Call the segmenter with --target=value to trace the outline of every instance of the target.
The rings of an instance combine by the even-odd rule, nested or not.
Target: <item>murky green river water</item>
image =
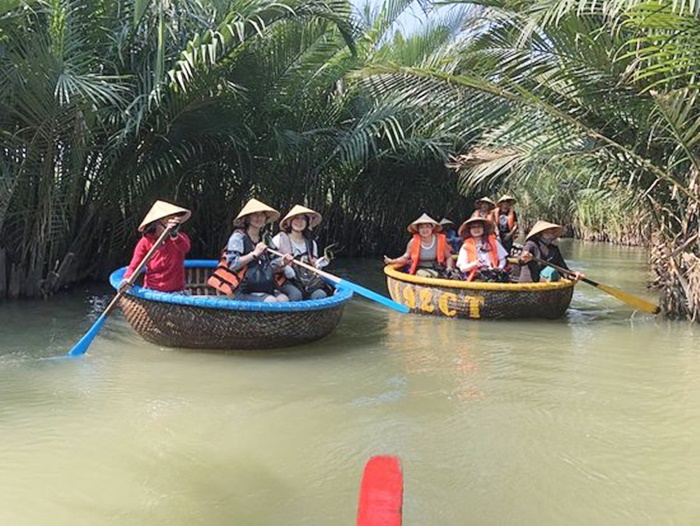
[[[388,453],[400,456],[405,476],[404,521],[405,526],[479,525],[700,524],[700,331],[689,324],[662,321],[637,313],[591,287],[580,284],[567,317],[559,321],[475,322],[396,314],[359,298],[352,301],[336,331],[327,339],[299,349],[220,355],[160,348],[140,340],[119,313],[110,318],[83,359],[60,359],[88,328],[109,295],[84,290],[47,302],[0,303],[0,525],[353,525],[363,464],[374,454]],[[585,268],[590,278],[646,296],[644,254],[640,250],[570,243],[563,246],[573,267]],[[377,261],[341,261],[335,268],[341,274],[385,293]]]

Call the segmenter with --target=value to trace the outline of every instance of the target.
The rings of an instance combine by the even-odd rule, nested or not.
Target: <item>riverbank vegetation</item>
[[[123,261],[141,216],[155,198],[168,198],[196,212],[188,226],[198,254],[212,256],[219,252],[239,204],[252,194],[281,209],[301,201],[324,212],[327,237],[341,244],[348,256],[397,249],[405,240],[404,226],[420,211],[463,219],[475,194],[508,190],[519,195],[526,220],[544,217],[570,225],[572,233],[582,238],[650,246],[656,285],[667,315],[695,318],[700,308],[700,282],[696,255],[700,115],[696,82],[700,26],[694,4],[628,1],[582,2],[495,1],[454,4],[445,15],[433,14],[430,24],[408,35],[395,31],[395,21],[411,2],[392,1],[356,12],[342,0],[162,2],[136,1],[52,0],[7,7],[0,17],[0,297],[47,294],[70,283],[100,277]]]

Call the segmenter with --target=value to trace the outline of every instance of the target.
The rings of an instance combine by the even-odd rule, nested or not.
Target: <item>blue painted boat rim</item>
[[[135,285],[127,291],[126,295],[162,303],[212,309],[236,311],[277,312],[297,312],[322,310],[334,308],[347,302],[352,298],[354,292],[338,286],[335,294],[326,298],[315,300],[306,300],[297,302],[269,303],[233,300],[220,296],[192,296],[160,292]],[[209,268],[214,269],[218,263],[216,260],[188,260],[184,262],[186,268]],[[123,267],[112,272],[109,279],[111,286],[117,290],[127,267]]]

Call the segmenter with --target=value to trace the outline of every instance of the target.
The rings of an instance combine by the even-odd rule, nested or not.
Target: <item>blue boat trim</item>
[[[179,305],[183,305],[195,307],[237,311],[292,312],[322,310],[336,307],[346,302],[352,298],[353,292],[342,287],[338,287],[335,294],[327,298],[315,300],[307,300],[296,302],[274,303],[257,302],[233,300],[220,296],[192,296],[160,292],[135,285],[127,291],[128,295],[152,301]],[[188,260],[184,262],[186,268],[215,268],[218,263],[216,260]],[[123,267],[114,271],[109,278],[111,286],[116,290],[123,277],[127,267]]]

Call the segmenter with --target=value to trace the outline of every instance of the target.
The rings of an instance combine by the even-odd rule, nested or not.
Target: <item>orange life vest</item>
[[[236,271],[231,270],[228,266],[227,260],[224,254],[220,260],[213,274],[208,278],[207,283],[209,286],[226,295],[232,296],[238,288],[245,277],[247,265]],[[283,273],[275,273],[274,278],[276,284],[278,288],[284,285],[287,280]]]
[[[515,214],[513,208],[512,208],[508,211],[507,218],[507,223],[509,230],[513,229],[515,225]],[[500,212],[498,214],[500,217]]]
[[[490,252],[491,266],[495,268],[499,267],[499,259],[496,236],[493,234],[487,235],[487,240],[490,246]],[[469,237],[465,239],[463,244],[466,250],[468,264],[478,260],[476,243],[473,238]],[[477,269],[475,268],[470,273],[466,281],[472,281],[476,275]]]
[[[420,261],[421,239],[420,234],[414,234],[410,257],[411,261],[409,272],[409,274],[414,275],[418,267]],[[445,260],[445,250],[447,245],[446,236],[440,233],[436,233],[437,239],[437,263],[444,266]]]
[[[232,296],[244,278],[247,268],[247,266],[242,267],[239,271],[232,271],[228,266],[225,254],[220,260],[213,274],[207,279],[207,284],[218,291],[228,296]]]
[[[245,276],[248,265],[244,266],[237,271],[231,270],[228,266],[228,262],[226,256],[225,248],[214,272],[207,280],[207,284],[218,291],[231,297],[241,284]],[[286,278],[283,273],[275,273],[274,280],[278,288],[285,284]],[[246,234],[244,237],[244,248],[248,254],[254,249],[252,242]]]

